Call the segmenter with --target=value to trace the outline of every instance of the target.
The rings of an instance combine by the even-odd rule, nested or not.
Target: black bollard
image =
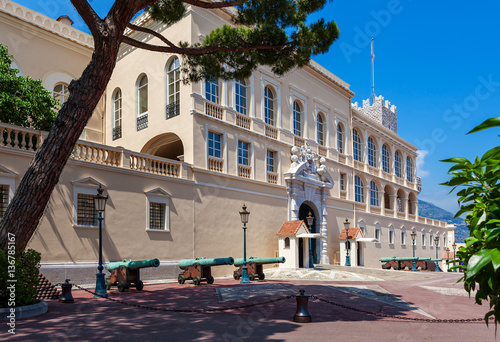
[[[308,323],[312,321],[312,318],[310,313],[308,310],[308,300],[310,296],[306,296],[305,294],[305,290],[300,290],[300,295],[297,295],[296,298],[297,303],[297,307],[293,320],[294,322],[303,323]]]
[[[71,294],[72,284],[69,283],[70,279],[66,279],[66,282],[63,284],[61,284],[62,289],[62,293],[59,299],[59,302],[62,303],[74,303],[74,299]]]

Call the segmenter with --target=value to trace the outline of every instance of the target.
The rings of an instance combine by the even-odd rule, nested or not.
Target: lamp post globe
[[[449,271],[449,256],[450,250],[447,246],[446,250],[447,256],[447,271]]]
[[[309,240],[309,268],[314,268],[313,259],[312,243],[312,239],[310,237]],[[307,217],[306,216],[307,224],[310,232],[311,234],[311,226],[313,225],[314,221],[314,215],[313,217],[310,211]]]
[[[243,210],[239,212],[240,214],[242,224],[243,222],[244,240],[244,255],[243,260],[242,275],[240,283],[248,283],[250,282],[248,274],[248,270],[246,256],[246,223],[248,223],[248,220],[250,212],[246,210],[247,208],[245,204],[242,207]]]
[[[412,267],[412,271],[417,271],[415,256],[415,244],[416,234],[413,230],[410,235],[412,240],[413,254]]]
[[[457,246],[455,242],[452,244],[453,250],[453,266],[455,266],[456,254],[456,250]],[[457,272],[457,270],[455,269],[452,271]]]
[[[347,218],[346,218],[344,222],[344,226],[346,230],[346,259],[345,266],[351,266],[349,252],[350,247],[349,240],[349,234],[348,236],[350,222],[349,222]]]
[[[438,256],[438,248],[439,238],[440,237],[436,236],[434,238],[436,254],[436,265],[435,272],[441,272],[439,265]]]
[[[105,281],[105,274],[101,271],[103,271],[102,257],[102,228],[103,214],[105,210],[106,204],[108,197],[103,195],[103,189],[100,184],[97,190],[98,194],[94,198],[95,211],[96,211],[98,215],[97,219],[99,223],[99,259],[98,272],[96,275],[96,284],[95,293],[94,297],[102,297],[106,298],[108,295],[106,290]]]

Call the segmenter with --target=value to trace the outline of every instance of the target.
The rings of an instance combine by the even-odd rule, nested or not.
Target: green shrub
[[[0,249],[0,308],[29,305],[36,303],[37,291],[37,287],[39,280],[39,263],[41,259],[41,254],[35,250],[29,249],[28,250],[16,251],[13,256]],[[11,286],[15,284],[15,298],[11,298]],[[7,280],[16,280],[14,282]],[[16,267],[13,270],[12,266]]]

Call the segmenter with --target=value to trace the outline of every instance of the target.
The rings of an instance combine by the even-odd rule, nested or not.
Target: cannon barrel
[[[378,259],[382,262],[395,261],[396,259],[396,257],[385,257]]]
[[[111,262],[107,265],[107,269],[108,271],[112,271],[121,266],[123,266],[129,269],[135,270],[135,269],[151,267],[157,267],[161,264],[160,263],[159,259],[155,258],[153,259],[137,261],[128,260],[124,259],[123,261],[119,262]]]
[[[275,257],[265,258],[251,257],[247,259],[247,264],[266,264],[283,263],[286,261],[285,257]],[[237,267],[241,267],[243,264],[243,258],[238,258],[234,260],[234,266]]]
[[[196,264],[204,266],[210,266],[227,265],[231,265],[234,263],[234,259],[231,257],[227,257],[229,258],[217,258],[207,259],[203,258],[187,259],[181,259],[179,262],[179,268],[183,269],[184,270],[188,268],[190,266],[192,266]]]

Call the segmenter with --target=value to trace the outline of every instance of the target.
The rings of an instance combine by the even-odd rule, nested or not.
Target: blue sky
[[[327,54],[314,57],[315,60],[350,84],[356,95],[353,101],[361,102],[371,96],[371,74],[370,39],[375,38],[375,95],[382,95],[398,107],[398,134],[419,148],[423,157],[418,172],[422,178],[423,188],[419,198],[433,203],[452,212],[457,210],[456,195],[448,195],[449,189],[438,184],[450,179],[446,172],[451,165],[440,163],[440,159],[461,156],[471,159],[498,144],[498,131],[491,130],[466,136],[468,131],[489,117],[500,116],[500,26],[498,22],[500,3],[490,0],[475,2],[443,0],[439,1],[411,0],[335,0],[314,16],[336,21],[342,34]],[[16,0],[21,4],[54,18],[62,14],[68,14],[75,22],[75,27],[89,32],[68,0]],[[99,14],[103,16],[114,1],[90,1]]]

